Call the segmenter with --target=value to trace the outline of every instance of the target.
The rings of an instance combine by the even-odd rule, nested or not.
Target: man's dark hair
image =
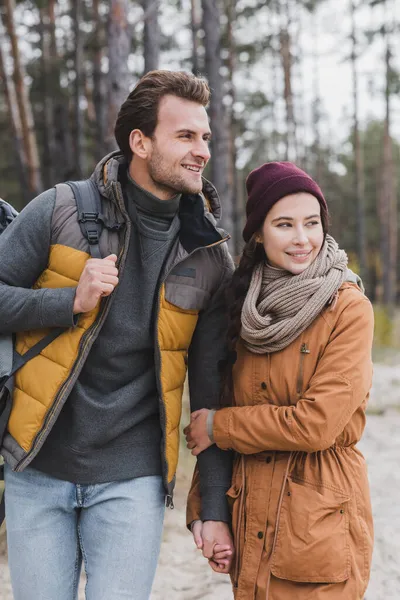
[[[129,143],[129,137],[132,130],[139,129],[148,137],[152,137],[157,124],[159,104],[161,99],[166,95],[172,95],[201,104],[206,107],[209,101],[210,91],[207,81],[200,77],[196,77],[192,73],[180,71],[176,72],[167,70],[155,70],[148,73],[141,78],[121,107],[117,119],[114,132],[117,144],[129,163],[133,155]]]

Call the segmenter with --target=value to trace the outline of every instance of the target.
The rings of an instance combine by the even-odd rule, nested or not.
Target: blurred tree
[[[81,180],[86,172],[86,159],[84,147],[85,142],[84,137],[84,114],[81,107],[81,100],[84,94],[83,90],[84,86],[84,44],[83,35],[81,30],[82,12],[82,0],[72,0],[72,14],[74,34],[74,69],[75,73],[74,90],[74,116],[75,134],[74,136],[75,150],[74,156],[75,160],[75,177]]]
[[[390,312],[393,308],[397,297],[398,231],[398,219],[396,183],[393,160],[393,144],[391,128],[392,124],[392,110],[391,105],[392,95],[400,93],[400,80],[399,73],[393,68],[393,50],[394,36],[397,30],[396,13],[395,3],[390,0],[372,0],[370,4],[372,8],[379,5],[383,8],[384,18],[383,25],[377,30],[371,33],[382,36],[384,43],[385,85],[384,94],[385,112],[382,159],[380,171],[381,177],[378,196],[382,274],[383,289],[381,299]]]
[[[34,126],[32,110],[25,81],[25,72],[20,57],[20,53],[14,21],[15,4],[14,0],[4,0],[4,11],[3,15],[5,28],[9,37],[13,62],[13,77],[16,95],[16,101],[19,113],[19,118],[21,125],[22,137],[27,173],[27,178],[29,193],[35,196],[42,191],[42,180],[39,159],[39,155],[35,130]]]
[[[143,44],[144,50],[144,73],[157,69],[159,65],[160,43],[160,30],[158,21],[160,4],[159,0],[142,0],[144,12],[144,40]]]
[[[367,263],[367,241],[365,211],[365,192],[362,151],[359,128],[359,113],[358,90],[359,82],[357,62],[359,55],[359,46],[356,27],[356,6],[354,0],[350,0],[351,36],[351,53],[350,57],[352,70],[353,90],[353,133],[352,137],[354,158],[354,186],[357,208],[357,250],[359,267],[359,271],[368,292],[369,289]]]
[[[95,158],[100,159],[105,153],[106,120],[105,109],[106,98],[105,89],[105,78],[102,71],[102,64],[104,51],[107,47],[105,36],[104,27],[100,12],[100,0],[93,0],[93,41],[92,48],[93,56],[92,60],[93,66],[93,99],[96,118],[95,127]]]
[[[114,136],[114,128],[119,109],[129,93],[129,76],[128,61],[131,45],[131,30],[128,19],[129,9],[129,0],[110,0],[110,6],[108,28],[108,38],[109,60],[107,81],[108,85],[107,112],[107,129],[105,143],[106,150],[110,152],[117,148]]]
[[[200,27],[199,13],[199,9],[198,0],[191,0],[191,18],[190,22],[192,41],[192,72],[197,76],[200,72],[199,44],[198,34]]]
[[[10,131],[12,135],[13,144],[15,149],[15,162],[17,178],[20,184],[20,192],[25,203],[29,201],[30,197],[28,189],[26,162],[24,151],[24,145],[21,124],[16,102],[16,94],[14,84],[5,67],[6,62],[3,45],[0,41],[0,80],[2,81],[6,105],[8,112],[8,123]],[[1,30],[3,25],[0,24]]]
[[[284,82],[284,89],[283,93],[285,105],[286,113],[285,155],[285,159],[296,162],[298,154],[297,143],[293,85],[292,81],[293,77],[293,67],[294,59],[293,55],[291,29],[292,25],[291,6],[290,0],[276,1],[276,9],[280,20],[279,43],[279,49],[282,66]]]
[[[218,191],[221,199],[222,213],[222,226],[231,234],[233,230],[232,205],[232,188],[229,176],[229,164],[230,158],[229,153],[228,134],[230,125],[227,121],[227,116],[224,104],[224,79],[222,69],[221,44],[221,5],[220,0],[202,0],[203,17],[202,22],[204,33],[205,63],[205,72],[211,88],[211,97],[209,109],[212,133],[211,150],[211,164],[212,180]]]
[[[44,5],[39,3],[39,28],[40,38],[41,60],[40,86],[42,94],[42,99],[43,109],[42,113],[43,117],[43,123],[42,130],[43,134],[42,169],[44,187],[48,188],[54,185],[55,177],[55,168],[54,159],[56,154],[55,149],[54,124],[54,97],[51,91],[51,50],[50,27],[50,19],[48,9]]]

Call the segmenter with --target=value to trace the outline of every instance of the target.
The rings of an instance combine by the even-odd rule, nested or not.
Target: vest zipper
[[[160,419],[163,436],[163,450],[162,463],[164,487],[167,491],[166,498],[166,507],[174,509],[173,495],[174,479],[169,485],[168,478],[168,468],[166,448],[166,411],[163,392],[160,375],[161,373],[161,352],[158,339],[158,324],[160,309],[160,303],[161,289],[171,271],[180,263],[186,260],[196,252],[201,249],[206,249],[217,246],[229,240],[230,235],[214,243],[207,246],[202,246],[195,249],[182,259],[172,264],[169,269],[165,272],[158,288],[157,301],[155,313],[155,361],[156,381],[160,399],[159,403],[160,413]]]
[[[307,346],[307,343],[303,343],[301,346],[300,351],[301,355],[300,356],[300,361],[298,374],[297,381],[297,393],[299,397],[302,393],[303,389],[304,365],[304,359],[307,354],[310,354],[310,351]]]
[[[62,399],[69,393],[78,378],[73,376],[77,372],[78,368],[86,358],[85,352],[88,345],[103,324],[108,313],[113,298],[113,294],[105,299],[103,306],[94,322],[81,338],[79,346],[77,358],[71,369],[69,376],[60,389],[47,415],[43,426],[37,435],[28,454],[15,466],[15,471],[21,471],[30,463],[40,450],[55,420],[59,413],[59,407],[63,405]],[[125,236],[117,261],[116,266],[119,267],[122,275],[129,244],[130,228],[130,222],[126,221],[127,230]],[[121,209],[117,186],[113,187],[113,191],[116,197],[117,203],[122,213],[126,216],[124,209]]]

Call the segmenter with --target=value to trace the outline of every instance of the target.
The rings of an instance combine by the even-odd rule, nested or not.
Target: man
[[[16,333],[16,350],[22,354],[53,327],[65,327],[67,331],[16,373],[12,412],[1,451],[5,459],[6,505],[9,560],[15,600],[70,600],[76,597],[82,557],[88,578],[86,592],[88,600],[148,599],[159,553],[165,502],[171,506],[179,446],[179,426],[183,386],[188,363],[191,411],[217,404],[219,391],[218,362],[223,358],[225,325],[223,289],[233,269],[226,242],[228,236],[214,225],[220,211],[217,192],[201,175],[210,157],[208,145],[211,133],[205,108],[210,97],[207,82],[190,74],[156,70],[143,77],[121,107],[114,131],[120,151],[103,158],[91,176],[102,197],[102,219],[105,225],[99,242],[103,258],[89,258],[89,246],[79,226],[75,200],[70,186],[63,183],[35,198],[0,236],[0,317],[0,334]],[[204,554],[210,558],[214,543],[231,544],[225,493],[230,484],[231,457],[214,447],[198,456],[201,483]]]

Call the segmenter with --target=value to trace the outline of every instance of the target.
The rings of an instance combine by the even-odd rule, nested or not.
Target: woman
[[[362,435],[372,375],[371,350],[373,334],[373,311],[370,303],[356,284],[348,281],[347,257],[328,233],[328,209],[320,187],[293,163],[266,163],[251,173],[246,182],[248,194],[247,219],[243,234],[246,245],[232,282],[229,342],[234,364],[225,382],[225,407],[215,412],[204,410],[194,413],[186,431],[188,446],[196,456],[214,442],[223,449],[236,451],[232,485],[227,494],[232,510],[232,525],[236,554],[231,572],[236,600],[363,600],[369,577],[373,540],[373,528],[366,463],[356,445]],[[196,475],[188,501],[188,523],[199,517],[199,501]],[[213,559],[218,565],[229,559],[229,552],[216,545]],[[194,533],[198,538],[198,526],[195,522]]]

